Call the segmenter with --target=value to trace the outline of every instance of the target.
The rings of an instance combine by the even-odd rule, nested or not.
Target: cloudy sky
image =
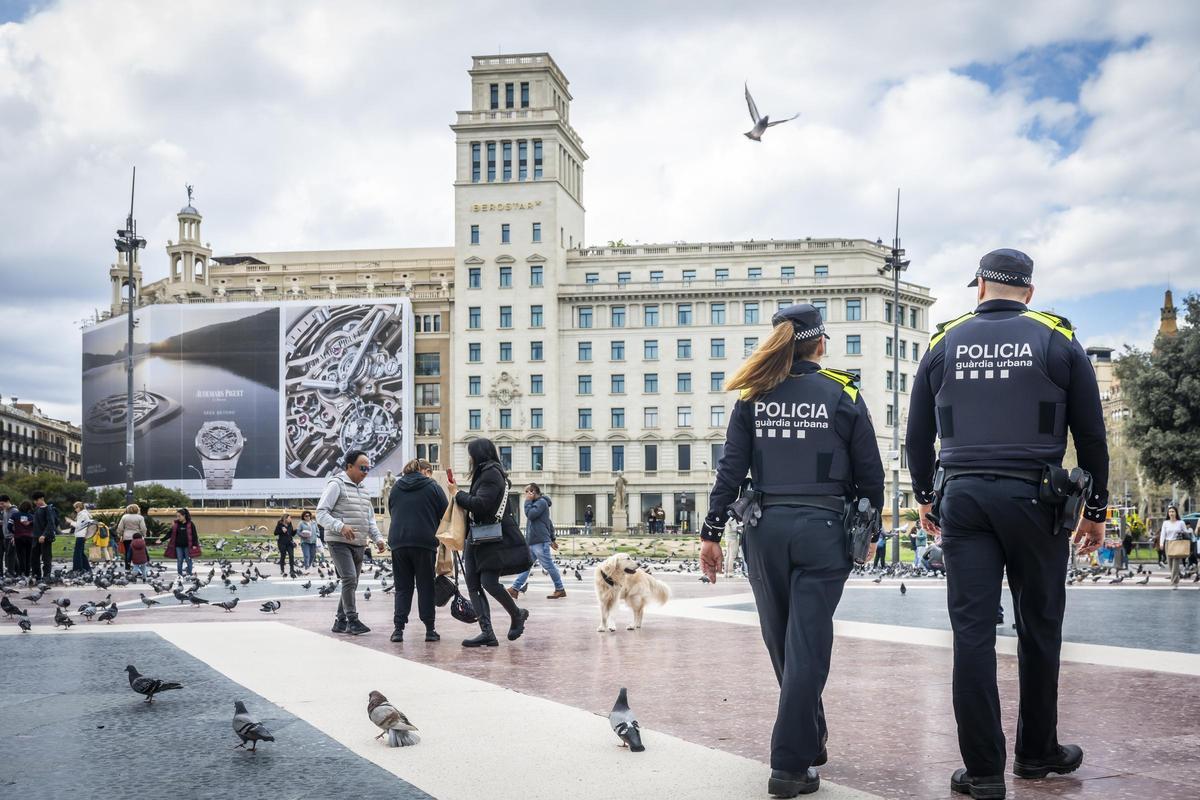
[[[151,242],[142,259],[147,281],[162,278],[185,182],[194,184],[206,238],[219,254],[243,250],[452,245],[453,112],[467,107],[470,55],[549,50],[571,80],[573,122],[590,154],[585,181],[588,240],[664,241],[845,236],[890,239],[895,187],[903,187],[902,236],[913,264],[909,279],[932,287],[940,300],[933,317],[948,318],[974,301],[964,285],[983,251],[1019,246],[1036,260],[1037,305],[1069,315],[1087,344],[1149,344],[1167,281],[1180,293],[1200,289],[1200,2],[879,2],[633,3],[509,2],[495,3],[113,0],[0,0],[0,273],[7,302],[0,322],[1,394],[37,400],[48,413],[79,421],[79,320],[108,305],[113,231],[124,221],[130,165],[137,164],[139,230]],[[764,114],[803,114],[755,145],[740,135],[749,125],[741,92],[747,79]]]

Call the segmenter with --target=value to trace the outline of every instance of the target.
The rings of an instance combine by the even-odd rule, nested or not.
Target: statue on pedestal
[[[624,512],[626,505],[626,492],[627,482],[622,473],[618,472],[614,484],[614,499],[612,511],[614,519],[618,512]]]

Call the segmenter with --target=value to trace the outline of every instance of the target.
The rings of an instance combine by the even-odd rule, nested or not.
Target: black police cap
[[[967,286],[976,287],[980,279],[1014,286],[1027,287],[1032,285],[1033,260],[1023,252],[1013,249],[1003,248],[989,252],[981,258],[975,277]]]
[[[795,341],[800,341],[817,338],[823,336],[828,339],[820,310],[810,303],[801,303],[792,305],[779,310],[772,316],[771,325],[775,326],[787,321],[793,325]]]

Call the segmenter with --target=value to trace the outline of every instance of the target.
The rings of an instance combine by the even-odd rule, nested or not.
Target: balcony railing
[[[570,258],[583,258],[640,255],[661,255],[703,253],[722,253],[777,251],[801,251],[847,249],[865,249],[880,253],[888,252],[888,248],[868,240],[822,239],[800,239],[796,240],[774,240],[763,242],[725,242],[658,244],[616,247],[582,247],[571,254]]]

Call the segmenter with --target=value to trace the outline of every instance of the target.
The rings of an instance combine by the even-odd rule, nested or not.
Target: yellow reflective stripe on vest
[[[930,348],[934,347],[945,335],[950,329],[975,316],[976,312],[972,311],[952,320],[942,324],[939,331],[931,338],[929,345]]]
[[[1059,332],[1069,340],[1073,339],[1073,330],[1062,325],[1059,319],[1051,315],[1041,312],[1031,310],[1027,310],[1021,315],[1035,320],[1048,327]]]
[[[820,369],[818,373],[839,383],[843,386],[843,390],[848,394],[852,401],[856,401],[858,396],[858,389],[852,383],[852,378],[845,376],[833,371],[825,369]]]

